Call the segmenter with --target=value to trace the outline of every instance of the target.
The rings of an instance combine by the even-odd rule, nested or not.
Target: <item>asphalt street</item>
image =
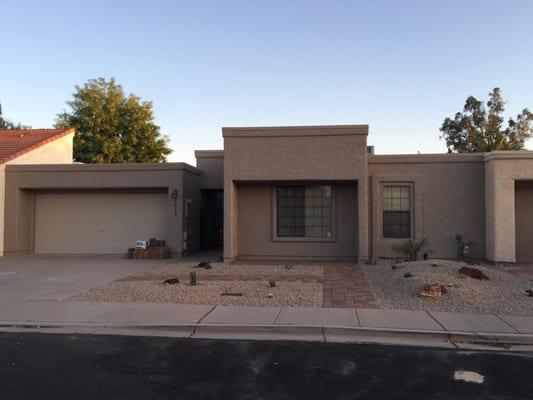
[[[43,334],[33,333],[0,333],[0,399],[129,399],[376,399],[533,399],[533,353],[494,351],[463,351],[455,349],[442,349],[372,345],[261,341],[223,341],[123,336]]]

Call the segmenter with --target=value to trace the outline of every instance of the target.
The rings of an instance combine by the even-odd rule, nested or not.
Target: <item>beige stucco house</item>
[[[91,165],[66,163],[66,157],[5,164],[4,223],[4,253],[60,253],[122,253],[138,239],[156,238],[165,239],[173,253],[186,255],[201,249],[222,247],[225,260],[248,259],[366,260],[372,258],[395,256],[392,246],[410,239],[428,239],[431,257],[454,258],[458,256],[457,234],[473,243],[473,256],[496,262],[533,262],[533,153],[527,151],[474,154],[376,155],[367,146],[368,125],[336,126],[223,128],[224,150],[196,151],[197,167],[182,163]]]
[[[0,233],[0,255],[4,255],[4,237],[5,233],[4,224],[4,217],[6,212],[5,205],[5,194],[6,166],[23,164],[27,165],[34,164],[44,164],[48,163],[61,164],[72,163],[74,129],[62,130],[38,130],[0,131],[0,200]]]

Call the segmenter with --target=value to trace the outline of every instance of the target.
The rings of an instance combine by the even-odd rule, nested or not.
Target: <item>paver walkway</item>
[[[324,263],[323,302],[323,307],[344,308],[379,308],[376,300],[367,282],[363,271],[359,265],[354,263],[345,264],[335,263]]]

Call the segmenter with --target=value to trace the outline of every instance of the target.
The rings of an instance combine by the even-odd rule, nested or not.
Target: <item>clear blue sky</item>
[[[50,127],[77,85],[96,77],[115,77],[127,91],[153,102],[157,122],[170,138],[174,151],[169,160],[194,162],[193,149],[222,148],[221,127],[308,124],[337,124],[366,123],[370,125],[369,144],[374,144],[378,153],[444,152],[446,148],[437,131],[443,119],[459,110],[469,94],[485,99],[491,87],[501,86],[509,114],[515,114],[524,107],[533,108],[533,0],[389,1],[140,1],[37,1],[3,0],[0,4],[0,100],[7,118],[37,127]]]

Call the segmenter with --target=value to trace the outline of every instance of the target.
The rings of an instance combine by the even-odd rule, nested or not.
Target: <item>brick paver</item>
[[[323,307],[344,308],[379,308],[376,300],[367,282],[363,271],[359,265],[354,263],[347,264],[333,263],[326,263],[324,266],[324,278]]]

